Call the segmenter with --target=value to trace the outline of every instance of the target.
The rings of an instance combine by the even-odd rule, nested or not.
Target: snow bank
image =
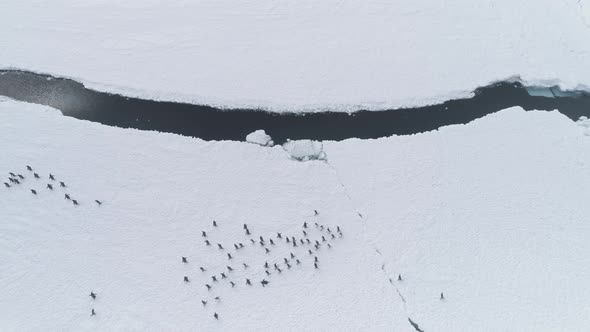
[[[519,75],[526,83],[547,86],[558,84],[566,90],[590,85],[590,57],[589,7],[584,1],[570,0],[557,1],[503,0],[480,2],[461,0],[448,2],[403,0],[392,2],[379,1],[304,0],[290,3],[274,0],[240,1],[220,0],[189,2],[87,0],[83,2],[70,0],[40,1],[1,1],[0,12],[6,13],[0,23],[0,67],[18,68],[74,78],[92,88],[147,98],[172,100],[232,107],[262,107],[276,111],[301,111],[379,109],[403,106],[416,106],[469,95],[474,88],[498,80]]]
[[[273,146],[274,144],[270,135],[267,135],[264,130],[256,130],[246,136],[246,141],[250,143],[257,144],[263,146]]]
[[[310,140],[289,140],[282,145],[283,149],[289,153],[292,159],[301,161],[318,160],[326,160],[326,154],[323,150],[323,143],[318,141]]]
[[[108,127],[66,117],[46,107],[3,100],[0,104],[1,149],[0,174],[15,171],[27,175],[21,186],[0,189],[0,328],[4,331],[41,330],[119,330],[230,331],[325,330],[415,331],[408,318],[427,331],[585,331],[590,324],[590,252],[587,193],[590,182],[590,141],[581,138],[579,127],[558,112],[527,112],[515,107],[463,125],[445,127],[429,133],[374,140],[352,140],[322,143],[331,156],[328,163],[293,163],[281,149],[263,149],[241,142],[207,142],[182,136]],[[302,222],[341,226],[345,236],[317,252],[321,267],[315,270],[306,247],[289,247],[276,239],[276,231],[302,238]],[[253,235],[278,241],[267,255],[259,244],[252,245],[241,226],[246,222]],[[67,188],[46,189],[48,172],[67,182]],[[283,261],[292,251],[303,263],[288,269]],[[284,272],[265,275],[263,263],[280,264]],[[213,283],[211,277],[227,270],[226,265],[235,267],[226,279]],[[24,166],[30,164],[43,178],[35,181]],[[62,196],[66,191],[81,202],[76,207]],[[206,246],[200,233],[206,231],[213,247]],[[307,235],[322,242],[315,228]],[[258,282],[265,277],[272,283],[263,288]],[[234,250],[233,243],[246,243],[246,248]],[[94,302],[88,295],[92,290],[99,295]],[[246,287],[244,278],[250,278],[255,285]],[[89,317],[92,307],[98,316]],[[204,283],[214,284],[209,292]],[[217,242],[227,249],[214,248]],[[228,281],[238,281],[233,289]]]

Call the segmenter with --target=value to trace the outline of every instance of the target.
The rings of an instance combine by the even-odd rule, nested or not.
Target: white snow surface
[[[225,107],[260,107],[275,111],[309,111],[373,109],[430,104],[451,98],[468,96],[474,88],[494,81],[518,76],[528,84],[543,86],[558,84],[564,89],[587,88],[590,84],[590,24],[590,7],[586,1],[572,0],[554,1],[550,0],[424,1],[409,0],[381,1],[304,0],[292,2],[273,0],[230,1],[226,0],[181,1],[133,0],[44,1],[25,0],[0,3],[0,68],[23,69],[78,79],[91,88],[147,98],[202,103]]]
[[[17,172],[28,177],[19,185],[0,190],[0,328],[4,331],[66,330],[219,331],[301,330],[306,331],[414,331],[406,318],[411,317],[424,331],[585,331],[590,324],[590,233],[588,197],[590,185],[590,141],[573,122],[557,112],[527,112],[513,107],[465,125],[448,126],[433,132],[409,136],[324,143],[329,161],[294,162],[280,146],[269,148],[238,142],[211,142],[170,134],[115,128],[61,116],[56,109],[2,99],[0,103],[0,127],[3,156],[0,160],[0,173]],[[319,238],[313,223],[342,227],[344,238],[331,241],[333,249],[323,248],[317,253],[321,269],[314,269],[306,248],[291,248],[279,240],[268,255],[257,245],[251,245],[241,226],[246,223],[254,236],[274,237],[275,231],[300,237],[302,222],[310,222],[310,238]],[[213,284],[210,277],[226,270],[226,264],[236,268],[227,275],[238,284],[233,290],[225,279]],[[261,265],[266,261],[282,264],[284,272],[266,277]],[[69,187],[45,190],[49,171]],[[293,251],[303,264],[287,270],[281,260]],[[204,246],[201,230],[207,231],[212,244],[222,243],[227,250]],[[29,163],[43,178],[36,181],[24,167]],[[62,197],[66,191],[81,202],[76,207]],[[247,247],[236,251],[231,244],[242,241]],[[265,289],[258,283],[263,277],[271,282]],[[243,283],[247,276],[255,284],[250,288]],[[215,286],[209,293],[204,286],[207,281]],[[88,295],[91,290],[99,295],[94,302]],[[181,256],[187,256],[189,264],[181,264]],[[94,198],[104,201],[100,207],[93,203]],[[251,268],[243,270],[240,263],[247,262]],[[215,311],[221,316],[217,322],[212,316]],[[228,262],[226,251],[235,256]],[[98,316],[89,317],[92,307]],[[192,282],[181,281],[186,274]]]
[[[263,130],[256,130],[246,136],[246,141],[250,143],[257,144],[263,146],[273,146],[274,144],[270,135],[267,135],[265,131]]]

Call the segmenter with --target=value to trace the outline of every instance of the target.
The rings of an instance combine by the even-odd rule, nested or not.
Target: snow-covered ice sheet
[[[586,331],[590,325],[590,227],[588,220],[590,212],[590,139],[578,125],[557,112],[525,112],[519,108],[510,108],[467,124],[445,127],[435,132],[375,140],[353,139],[337,143],[324,142],[330,161],[366,223],[367,237],[383,256],[385,274],[395,280],[400,273],[405,281],[394,283],[405,300],[405,311],[426,331]],[[442,291],[445,296],[444,304],[438,299]]]
[[[320,162],[301,163],[293,161],[280,146],[272,148],[237,142],[208,142],[176,135],[114,128],[61,116],[59,112],[43,106],[4,100],[0,102],[0,171],[5,182],[10,171],[28,176],[21,185],[0,189],[0,330],[5,331],[80,331],[84,330],[191,331],[247,331],[388,330],[397,325],[400,331],[411,331],[400,305],[386,281],[379,272],[380,261],[364,238],[364,227],[331,168]],[[257,245],[252,247],[241,226],[246,222],[254,235],[273,236],[278,232],[300,238],[303,221],[341,226],[345,238],[333,241],[333,249],[322,248],[317,254],[321,269],[314,269],[312,258],[303,247],[291,248],[276,244],[268,255]],[[227,274],[238,285],[232,289],[227,281],[212,282],[210,277],[226,270],[228,264],[236,270]],[[220,243],[234,255],[232,262],[226,258],[226,252],[204,245],[201,230],[206,230],[213,245]],[[266,276],[261,266],[266,261],[279,263],[284,270],[281,275]],[[50,171],[59,180],[66,182],[67,188],[45,189]],[[303,264],[287,269],[281,261],[294,252]],[[43,178],[34,180],[24,165],[31,165]],[[66,192],[81,203],[77,207],[63,197]],[[243,242],[247,247],[235,252],[232,243]],[[272,283],[263,289],[258,282],[267,279]],[[215,286],[209,293],[204,286],[207,281]],[[89,296],[90,290],[99,294],[95,302]],[[245,278],[251,278],[253,287],[245,286]],[[188,258],[188,264],[181,264],[181,255]],[[99,208],[94,202],[95,198],[104,202]],[[210,226],[213,219],[218,221],[217,229]],[[214,311],[221,315],[218,322],[213,317]],[[204,266],[208,272],[201,273],[198,266]],[[251,266],[246,270],[242,268],[243,261]],[[98,316],[89,317],[93,307]],[[190,283],[182,282],[185,275],[189,277]],[[36,197],[28,189],[38,190]],[[200,300],[208,300],[204,308]]]
[[[93,88],[148,98],[184,101],[231,107],[264,107],[277,111],[300,111],[374,109],[420,105],[468,95],[476,87],[517,75],[530,84],[543,86],[557,84],[566,89],[590,86],[590,26],[590,12],[585,1],[572,0],[554,1],[549,0],[431,1],[402,0],[393,2],[379,1],[304,0],[288,3],[275,0],[231,1],[227,0],[185,1],[130,0],[126,1],[99,0],[77,1],[66,0],[44,1],[25,0],[0,2],[0,68],[18,68],[74,78]]]
[[[585,331],[590,323],[590,226],[587,222],[590,181],[590,140],[576,124],[557,112],[525,112],[519,108],[508,109],[465,125],[450,126],[428,133],[374,140],[323,142],[329,161],[294,162],[281,147],[265,147],[237,142],[208,142],[176,135],[108,127],[64,117],[47,107],[4,100],[0,101],[1,174],[15,171],[31,176],[23,167],[30,163],[44,180],[25,179],[22,185],[0,190],[0,326],[3,331],[42,330],[334,330],[413,331],[408,316],[426,331]],[[319,253],[320,269],[315,271],[304,252],[277,245],[269,255],[248,244],[241,224],[266,237],[278,232],[298,234],[303,220],[341,226],[346,236]],[[213,243],[245,242],[248,247],[235,253],[231,279],[239,283],[235,289],[219,282],[210,293],[202,286],[229,263],[224,252],[204,246],[200,231],[206,230]],[[301,268],[269,277],[270,285],[264,289],[255,282],[266,277],[260,267],[264,260],[279,261],[291,250],[304,259]],[[49,171],[67,182],[68,188],[44,189]],[[62,196],[65,191],[81,202],[76,208]],[[256,285],[250,288],[242,283],[249,276]],[[252,265],[248,271],[238,269],[242,261]],[[99,294],[95,302],[88,297],[91,289]],[[180,256],[188,256],[189,264],[181,264]],[[199,273],[198,266],[208,267],[208,273]],[[104,201],[100,208],[93,203],[94,198]],[[220,321],[213,320],[213,312],[220,313]],[[37,197],[29,193],[30,188],[39,190]],[[187,284],[181,280],[185,274],[192,280]],[[218,229],[211,226],[213,218],[219,222]],[[88,316],[94,307],[98,316]],[[202,298],[210,301],[203,309]],[[214,295],[222,298],[216,305]]]

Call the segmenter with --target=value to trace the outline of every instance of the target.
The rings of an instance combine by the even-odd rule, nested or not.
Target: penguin
[[[9,184],[5,182],[4,183],[4,184],[6,188],[10,188],[11,187],[10,184]]]
[[[318,265],[319,264],[315,263],[314,264],[315,269],[319,269]]]
[[[240,250],[239,249],[238,245],[234,243],[234,247],[236,250]]]
[[[286,264],[288,263],[288,259],[286,258],[284,258],[285,265]]]
[[[229,253],[227,253],[228,259],[231,260],[233,258],[231,254]]]
[[[214,227],[217,227],[217,223],[214,219],[212,223]]]
[[[95,294],[92,290],[89,296],[94,300],[95,300],[97,296],[96,297],[96,292]]]
[[[28,171],[32,171],[32,167],[28,165],[26,165],[26,167]]]
[[[295,256],[291,251],[290,255],[291,259],[295,258]]]
[[[278,232],[277,233],[277,238],[282,238],[282,234]]]
[[[222,250],[223,249],[225,248],[221,245],[222,244],[217,243],[218,249]]]
[[[216,320],[220,319],[219,318],[218,314],[215,312],[214,315],[213,315]]]
[[[199,267],[199,269],[202,271],[200,272],[204,272],[207,270],[203,267]]]
[[[60,182],[60,187],[64,188],[67,187],[65,183],[64,182]]]
[[[314,210],[314,214],[315,216],[319,215],[319,212],[316,210]]]
[[[202,237],[207,237],[207,235],[205,231],[202,231]]]
[[[233,271],[233,268],[230,266],[226,266],[229,272]]]
[[[326,242],[325,236],[322,235],[322,242]]]
[[[243,263],[244,270],[245,269],[246,269],[250,266],[245,263]]]
[[[91,311],[91,315],[89,316],[95,316],[96,315],[95,310],[96,309],[92,309]]]
[[[303,228],[308,228],[307,222],[304,222],[303,224]]]
[[[225,274],[225,273],[222,272],[221,274],[221,278],[223,279],[227,278]]]
[[[205,285],[209,291],[212,289],[212,286],[208,284]]]
[[[298,265],[302,264],[301,263],[299,259],[296,259],[296,264]]]
[[[53,190],[53,186],[51,184],[47,184],[46,188],[47,186],[47,189],[52,190]]]
[[[250,229],[246,229],[246,235],[250,236],[249,235],[251,234],[249,230]]]
[[[19,174],[17,174],[17,175],[20,180],[24,180],[25,178],[23,175]]]
[[[308,236],[307,232],[303,230],[304,231],[302,231],[304,236]]]
[[[444,298],[445,300],[444,295],[442,291],[440,295],[440,300],[444,300]]]
[[[50,173],[49,175],[49,179],[55,181],[54,175]]]
[[[255,244],[256,243],[255,240],[251,239],[250,240],[252,244]]]
[[[275,245],[274,241],[271,239],[269,241],[271,245]]]
[[[74,199],[73,201],[72,199],[72,203],[77,206],[78,205],[79,205],[78,201]]]
[[[39,179],[40,179],[40,176],[36,173],[34,173],[34,178]]]
[[[243,243],[239,243],[239,247],[241,248],[245,248],[244,247]]]
[[[64,196],[64,199],[71,200],[70,195],[66,193]]]
[[[243,224],[243,229],[245,229],[243,230],[248,229],[247,224]]]
[[[183,278],[184,282],[190,282],[189,278],[186,276],[184,276],[184,280]]]
[[[271,252],[270,251],[268,248],[265,248],[265,250],[267,254]]]
[[[231,287],[234,288],[235,287],[235,283],[232,281],[230,281]]]
[[[100,206],[102,205],[102,201],[96,200],[95,201],[99,207]]]
[[[292,266],[288,263],[286,263],[287,268],[290,269],[291,267]]]
[[[268,284],[270,283],[264,279],[261,281],[262,286],[264,287]]]
[[[206,306],[207,302],[208,301],[201,300],[202,305],[205,306]]]
[[[187,258],[183,256],[182,257],[182,263],[188,263]]]
[[[268,262],[266,261],[264,265],[265,268],[268,268],[269,266]]]
[[[246,285],[252,286],[251,285],[251,283],[249,279],[246,279]]]
[[[396,280],[401,281],[403,280],[401,274],[399,274],[398,277],[399,278]]]
[[[217,280],[216,276],[213,276],[211,277],[213,282],[217,282]]]
[[[30,190],[32,194],[37,195],[37,194],[36,190],[32,189]]]
[[[205,240],[206,245],[209,246],[211,245],[209,240]]]

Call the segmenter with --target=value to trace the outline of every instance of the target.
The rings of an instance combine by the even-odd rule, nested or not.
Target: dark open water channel
[[[229,140],[244,141],[246,135],[258,129],[263,129],[279,144],[288,139],[341,140],[354,137],[363,139],[412,134],[433,130],[446,125],[465,123],[511,106],[520,106],[527,110],[550,110],[557,109],[574,121],[583,115],[590,116],[590,94],[582,92],[563,92],[556,88],[546,89],[530,89],[519,83],[503,82],[476,89],[474,98],[450,100],[441,104],[423,107],[376,111],[359,110],[351,114],[334,112],[296,114],[292,113],[275,113],[249,109],[238,109],[222,110],[211,106],[147,100],[100,92],[85,88],[83,84],[69,79],[58,78],[22,71],[6,70],[0,72],[0,94],[17,100],[47,105],[61,110],[64,115],[112,126],[167,132],[196,137],[206,140]]]

